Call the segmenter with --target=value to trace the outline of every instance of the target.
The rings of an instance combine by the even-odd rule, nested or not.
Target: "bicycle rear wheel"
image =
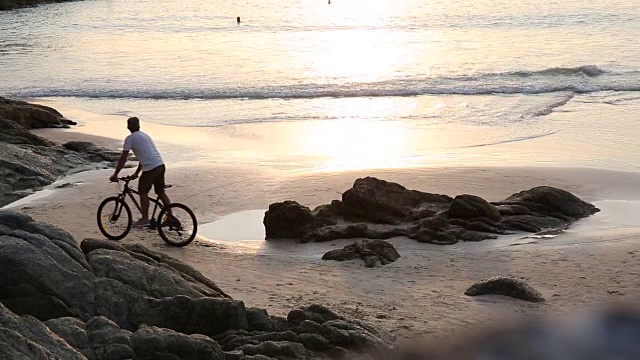
[[[129,206],[123,201],[117,197],[109,197],[101,202],[98,208],[97,215],[97,221],[99,229],[104,236],[112,240],[121,240],[127,235],[131,228],[132,224],[132,215]]]
[[[178,203],[172,203],[161,210],[157,221],[159,234],[166,243],[172,246],[180,247],[185,246],[192,242],[197,232],[197,221],[195,215],[186,205]]]

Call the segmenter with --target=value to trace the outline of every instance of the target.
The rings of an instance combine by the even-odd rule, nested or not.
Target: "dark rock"
[[[595,206],[581,200],[574,195],[564,190],[546,186],[540,186],[514,194],[510,196],[502,202],[496,203],[499,205],[507,205],[518,204],[527,208],[534,212],[550,216],[557,216],[561,215],[575,219],[586,217],[600,211]]]
[[[225,360],[225,354],[217,343],[208,337],[199,334],[187,335],[170,330],[156,327],[143,325],[130,337],[138,360],[153,360],[157,359],[176,360]]]
[[[503,222],[504,225],[512,229],[533,232],[538,232],[544,229],[564,229],[570,224],[568,222],[553,216],[529,215],[514,215],[506,218]]]
[[[119,328],[115,323],[104,317],[92,317],[86,324],[75,318],[65,318],[54,319],[44,322],[48,327],[62,338],[70,345],[81,352],[90,360],[123,360],[137,358],[132,349],[131,336],[131,332]]]
[[[441,231],[446,230],[449,226],[450,221],[444,216],[433,216],[421,220],[415,223],[411,231],[418,231],[425,228],[430,230],[437,231]]]
[[[0,207],[27,195],[29,190],[37,190],[53,182],[62,176],[94,163],[109,162],[112,166],[119,159],[121,152],[109,149],[85,142],[69,142],[63,146],[27,131],[32,128],[69,126],[62,125],[61,121],[68,122],[55,110],[48,107],[24,102],[5,99],[0,97]]]
[[[30,316],[18,316],[12,312],[0,302],[0,359],[53,359],[86,360],[84,356],[59,337],[41,322]]]
[[[77,125],[77,122],[67,119],[63,118],[59,121],[61,121],[61,124],[66,125],[70,125],[74,126]]]
[[[243,351],[239,350],[232,350],[234,351],[230,351],[224,352],[224,359],[227,360],[242,360],[244,359],[244,355]]]
[[[244,330],[248,329],[248,321],[245,307],[243,302],[235,300],[204,297],[193,299],[183,296],[177,296],[169,298],[150,299],[145,310],[136,316],[138,324],[146,324],[171,329],[186,334],[203,334],[209,336],[220,334],[231,329],[239,329]]]
[[[287,238],[302,239],[306,233],[324,225],[333,224],[330,220],[322,220],[313,215],[310,209],[294,201],[286,201],[284,202],[271,204],[265,214],[263,222],[265,227],[267,238]]]
[[[307,334],[309,333],[304,333],[299,335],[299,339],[303,346],[308,349],[314,351],[325,351],[331,349],[332,347],[331,343],[321,335],[315,333]]]
[[[0,224],[7,226],[13,225],[33,232],[17,229],[6,235],[0,236],[0,268],[13,270],[4,272],[0,278],[0,299],[6,306],[19,315],[30,314],[42,320],[67,316],[72,316],[87,319],[92,316],[94,301],[94,285],[95,277],[77,249],[64,240],[66,233],[56,232],[55,228],[34,223],[14,212],[0,211]],[[48,238],[41,234],[46,234],[54,239]]]
[[[257,308],[250,307],[246,309],[248,324],[248,329],[251,331],[273,331],[275,327],[273,320],[269,316],[266,310]]]
[[[184,295],[195,299],[203,296],[214,297],[224,297],[220,293],[186,274],[153,259],[132,251],[115,251],[103,248],[94,250],[86,255],[88,261],[96,277],[110,278],[157,299],[179,295]]]
[[[262,355],[273,358],[280,358],[303,359],[308,358],[312,355],[306,350],[302,344],[289,342],[282,342],[266,341],[255,345],[251,344],[244,345],[239,348],[246,355]]]
[[[528,215],[532,214],[532,211],[528,208],[524,206],[515,204],[511,205],[500,205],[496,206],[496,208],[500,214],[504,216],[517,215]]]
[[[510,234],[514,231],[538,232],[542,230],[564,229],[578,218],[595,213],[598,209],[563,190],[542,186],[513,195],[501,202],[490,203],[475,195],[460,195],[453,199],[448,196],[409,190],[398,184],[368,177],[356,180],[352,188],[343,193],[342,200],[335,200],[329,205],[321,205],[313,212],[293,201],[272,204],[264,219],[265,228],[268,234],[301,239],[301,242],[313,242],[352,238],[381,239],[403,236],[422,242],[444,245],[450,245],[461,241],[479,241],[496,238],[493,234]],[[362,259],[370,266],[374,265],[376,258],[366,256]],[[283,215],[273,216],[283,209]]]
[[[73,0],[4,0],[0,2],[0,11],[15,9],[19,8],[36,6],[42,4],[60,2],[75,1]]]
[[[11,270],[0,272],[0,297],[25,314],[32,314],[46,320],[46,325],[31,316],[19,317],[8,309],[0,308],[0,358],[85,359],[95,360],[154,359],[226,359],[243,358],[327,359],[328,354],[340,352],[339,347],[347,354],[358,355],[391,348],[394,339],[385,332],[362,322],[340,315],[322,305],[313,305],[291,311],[288,318],[270,317],[264,309],[246,308],[241,301],[229,299],[215,284],[187,265],[165,255],[151,251],[140,245],[111,246],[108,242],[85,238],[80,249],[71,236],[61,229],[34,221],[29,217],[13,212],[0,211],[0,268]]]
[[[56,127],[61,125],[60,120],[64,117],[59,112],[52,108],[46,106],[24,102],[25,101],[12,100],[0,97],[0,117],[14,121],[18,123],[23,127],[27,129]]]
[[[20,124],[14,121],[8,120],[0,116],[0,142],[17,145],[21,144],[23,145],[42,146],[49,147],[55,145],[53,142],[38,136],[28,131]]]
[[[377,262],[379,262],[383,265],[396,261],[400,256],[394,247],[388,242],[381,240],[362,240],[346,246],[342,249],[338,249],[330,251],[324,254],[322,258],[324,260],[334,260],[339,261],[350,260],[358,258],[365,260],[367,267],[374,267]],[[370,262],[366,262],[368,258]]]
[[[71,141],[64,144],[63,145],[64,148],[69,150],[83,154],[85,156],[89,157],[92,161],[97,162],[105,161],[110,162],[117,162],[121,156],[122,152],[120,151],[109,149],[95,144],[90,142],[75,141]]]
[[[406,219],[418,207],[424,209],[424,205],[428,203],[439,205],[447,205],[451,202],[451,198],[445,195],[431,194],[408,189],[396,183],[389,182],[371,177],[357,179],[352,188],[342,194],[342,210],[346,217],[384,224],[396,224]]]
[[[496,207],[485,200],[477,196],[464,194],[465,195],[459,195],[454,198],[447,212],[448,218],[453,219],[457,218],[464,219],[484,217],[494,220],[499,221],[502,217]]]
[[[536,290],[521,280],[504,277],[493,277],[475,283],[465,291],[465,295],[472,296],[491,294],[503,295],[510,296],[515,298],[532,302],[540,302],[544,301],[543,296]]]
[[[302,242],[324,242],[339,239],[359,238],[378,239],[387,239],[399,236],[403,236],[407,233],[404,229],[392,228],[373,229],[366,224],[352,224],[348,225],[335,225],[325,226],[309,232],[303,237]]]
[[[81,241],[80,248],[84,254],[89,254],[91,251],[99,249],[106,249],[110,250],[126,252],[126,250],[121,246],[117,244],[112,241],[90,238],[86,238]]]
[[[425,228],[418,231],[417,233],[408,235],[410,238],[418,241],[418,242],[435,244],[438,245],[451,245],[455,244],[459,241],[457,237],[446,232],[439,232]]]
[[[212,281],[206,277],[189,265],[175,259],[162,253],[152,251],[138,244],[126,244],[122,246],[133,255],[140,254],[145,261],[162,266],[167,266],[182,274],[181,277],[192,279],[210,289],[215,293],[211,296],[218,297],[222,297],[231,299],[232,298],[228,295]]]

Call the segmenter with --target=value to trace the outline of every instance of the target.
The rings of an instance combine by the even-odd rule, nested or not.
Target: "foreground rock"
[[[24,105],[14,106],[13,110],[8,110],[9,106],[3,103],[6,99],[0,98],[0,207],[5,205],[29,194],[30,190],[38,189],[51,183],[60,177],[72,171],[87,168],[93,164],[101,162],[107,162],[112,166],[118,159],[121,153],[85,142],[70,142],[60,145],[30,133],[22,124],[30,127],[35,125],[42,126],[54,124],[61,118],[55,110],[43,107],[52,111],[44,110],[37,105]]]
[[[377,263],[384,265],[394,262],[400,257],[399,253],[396,250],[390,243],[382,240],[362,240],[346,246],[342,249],[338,249],[330,251],[324,254],[322,258],[324,260],[334,260],[339,261],[352,260],[358,258],[363,259],[366,267],[375,267]]]
[[[353,319],[340,315],[321,305],[313,305],[291,311],[287,318],[271,316],[263,309],[245,307],[242,301],[234,300],[215,284],[191,267],[177,260],[139,245],[119,245],[113,242],[95,239],[84,239],[79,247],[70,234],[54,226],[36,222],[25,214],[0,210],[0,295],[0,359],[22,358],[111,360],[122,359],[256,359],[267,357],[277,359],[301,359],[358,358],[361,354],[385,352],[391,348],[394,339],[383,331]]]
[[[519,299],[532,302],[540,302],[544,301],[544,297],[535,289],[523,281],[516,279],[505,277],[493,277],[475,283],[464,292],[465,295],[472,296],[494,294],[508,296]]]
[[[371,177],[356,179],[352,188],[343,193],[342,200],[334,200],[331,204],[320,206],[312,211],[292,200],[271,204],[263,219],[267,238],[294,238],[303,242],[326,241],[342,238],[356,238],[385,239],[398,236],[404,236],[423,242],[444,245],[454,244],[460,241],[478,241],[494,238],[498,235],[516,231],[538,232],[550,229],[563,229],[578,219],[589,216],[599,211],[594,205],[585,202],[567,191],[547,186],[536,187],[510,196],[503,201],[491,203],[477,196],[465,194],[452,198],[446,195],[426,193],[407,189],[400,185]]]

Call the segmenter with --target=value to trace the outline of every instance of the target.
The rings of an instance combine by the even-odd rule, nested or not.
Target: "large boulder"
[[[514,194],[502,201],[497,203],[499,205],[520,205],[536,213],[561,218],[565,220],[573,220],[589,216],[599,211],[595,206],[580,199],[574,195],[564,190],[548,186],[539,186],[531,189]]]
[[[324,225],[334,224],[334,222],[326,218],[315,216],[308,207],[303,206],[294,201],[286,201],[272,204],[271,204],[265,214],[263,222],[266,230],[266,238],[285,238],[302,239],[306,233]]]
[[[430,205],[431,209],[441,209],[448,206],[452,199],[445,195],[433,194],[410,190],[399,184],[370,177],[356,179],[352,188],[344,192],[342,196],[342,209],[346,217],[363,220],[375,223],[392,224],[399,223],[424,206]]]
[[[1,211],[0,219],[0,268],[5,269],[0,276],[0,301],[18,315],[30,314],[42,320],[59,317],[70,316],[87,319],[94,314],[94,288],[95,276],[81,254],[72,236],[62,230],[49,225],[43,225],[36,223],[29,217],[20,213],[8,211]]]
[[[61,127],[62,125],[61,120],[65,117],[56,110],[46,106],[30,103],[23,101],[13,100],[0,97],[0,117],[11,120],[16,122],[26,129],[39,128]]]
[[[25,7],[38,6],[36,5],[55,2],[59,2],[74,1],[72,0],[2,0],[0,3],[0,11],[15,9]]]

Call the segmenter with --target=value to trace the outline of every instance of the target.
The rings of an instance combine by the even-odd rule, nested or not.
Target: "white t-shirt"
[[[164,164],[163,160],[154,143],[149,136],[141,131],[135,131],[125,139],[123,150],[128,151],[132,150],[138,160],[142,166],[142,171],[148,171]]]

